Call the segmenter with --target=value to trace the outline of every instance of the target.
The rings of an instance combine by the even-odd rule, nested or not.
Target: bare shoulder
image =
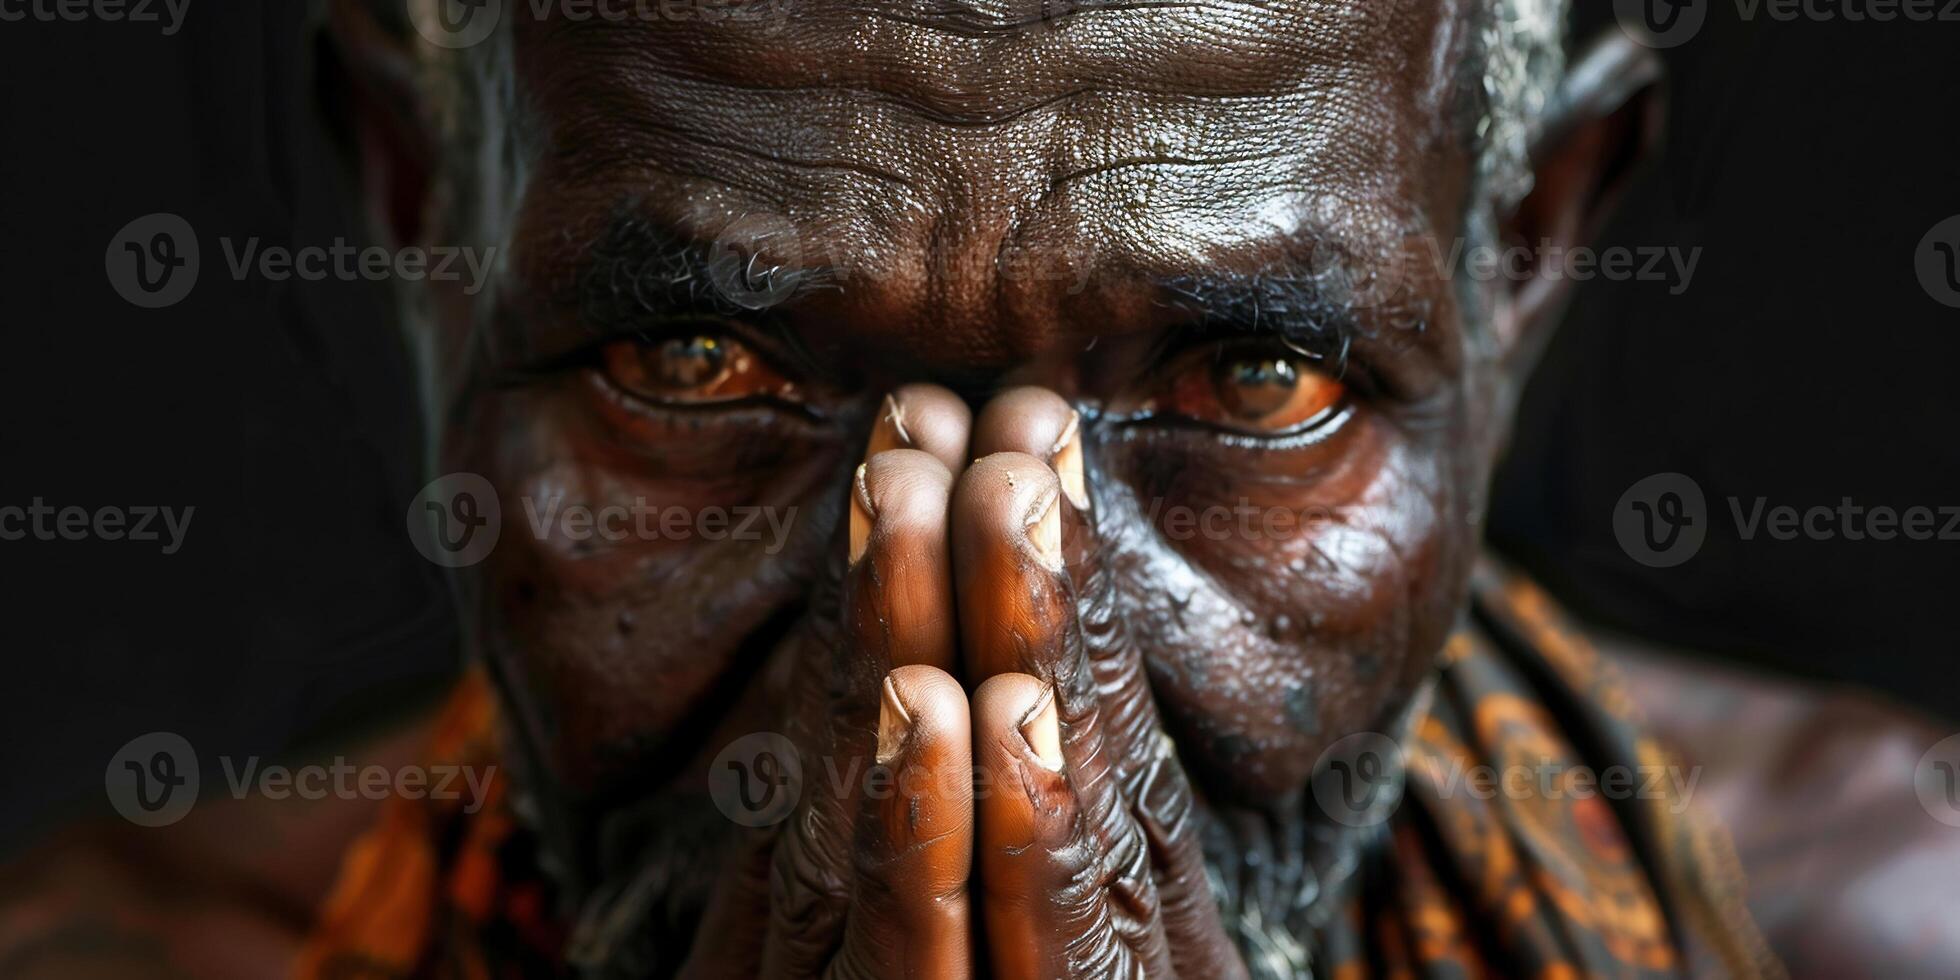
[[[345,848],[374,821],[381,803],[366,797],[270,800],[260,797],[214,800],[206,796],[179,823],[153,830],[115,821],[71,828],[0,864],[0,978],[257,978],[286,975],[310,928],[318,905],[333,883]],[[427,737],[417,724],[367,742],[352,755],[372,764],[406,763]]]
[[[1960,932],[1951,925],[1960,910],[1960,771],[1960,751],[1927,754],[1956,730],[1873,695],[1719,668],[1609,640],[1600,646],[1621,663],[1650,728],[1690,766],[1696,802],[1727,822],[1749,878],[1750,907],[1768,939],[1797,977],[1960,977]]]

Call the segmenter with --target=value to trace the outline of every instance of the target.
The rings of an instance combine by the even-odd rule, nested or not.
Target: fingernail
[[[903,410],[893,395],[887,394],[884,399],[867,445],[866,460],[888,450],[913,447],[911,436],[906,428]]]
[[[868,490],[866,479],[867,465],[862,463],[856,472],[853,483],[852,502],[849,521],[849,548],[848,553],[849,565],[853,567],[862,559],[868,547],[875,516]]]
[[[1079,511],[1087,511],[1091,505],[1086,490],[1086,482],[1080,435],[1080,417],[1077,413],[1072,415],[1052,454],[1052,465],[1058,475],[1061,486],[1073,506]]]
[[[1060,510],[1060,494],[1047,496],[1044,506],[1037,504],[1039,514],[1029,526],[1028,531],[1029,538],[1038,559],[1051,571],[1060,572],[1064,566],[1062,551],[1062,533]]]
[[[892,680],[888,675],[884,682],[881,700],[876,761],[880,764],[888,764],[900,754],[911,731],[912,722],[897,694]]]
[[[1020,731],[1041,764],[1051,771],[1060,771],[1063,763],[1059,739],[1059,721],[1052,689],[1045,689],[1041,701],[1021,727]]]

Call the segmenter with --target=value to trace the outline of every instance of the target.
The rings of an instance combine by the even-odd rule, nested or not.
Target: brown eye
[[[757,396],[789,397],[794,387],[744,344],[724,335],[704,333],[651,340],[620,340],[604,346],[603,367],[609,379],[620,388],[651,401],[676,404],[698,404],[731,401]]]
[[[1255,434],[1286,433],[1305,428],[1331,414],[1340,404],[1346,391],[1341,383],[1320,370],[1314,361],[1290,351],[1276,353],[1261,349],[1213,349],[1200,351],[1180,365],[1172,375],[1167,407],[1181,416]]]

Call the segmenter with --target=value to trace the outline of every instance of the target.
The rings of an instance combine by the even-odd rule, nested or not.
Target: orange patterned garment
[[[1313,939],[1312,974],[1337,980],[1368,978],[1652,978],[1685,976],[1770,977],[1783,975],[1743,909],[1741,876],[1725,835],[1679,797],[1682,775],[1658,745],[1641,735],[1612,666],[1566,626],[1544,593],[1524,580],[1485,570],[1477,577],[1469,616],[1442,653],[1435,693],[1405,741],[1406,781],[1403,798],[1372,840],[1343,904]],[[513,815],[499,765],[485,807],[468,815],[459,801],[397,799],[344,856],[341,875],[295,968],[298,977],[524,977],[570,975],[563,956],[569,920],[539,866],[537,843]],[[476,672],[458,686],[430,749],[434,762],[487,767],[499,758],[494,693]]]

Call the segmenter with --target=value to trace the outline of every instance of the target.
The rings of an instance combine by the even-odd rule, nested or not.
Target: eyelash
[[[825,422],[828,414],[809,399],[792,400],[767,391],[718,401],[692,402],[654,398],[615,383],[606,364],[607,347],[626,339],[648,348],[691,336],[712,336],[734,341],[795,387],[811,375],[806,365],[791,365],[800,358],[784,358],[778,344],[742,324],[716,319],[686,318],[587,345],[570,354],[571,366],[592,372],[622,400],[646,414],[663,414],[678,420],[769,409],[791,414],[810,422]],[[1330,339],[1328,346],[1338,346],[1335,369],[1327,375],[1342,385],[1343,395],[1331,408],[1291,429],[1261,433],[1161,409],[1127,415],[1098,409],[1104,419],[1120,428],[1147,428],[1204,435],[1225,446],[1253,451],[1281,451],[1309,447],[1333,437],[1352,417],[1369,388],[1367,372],[1348,370],[1356,365],[1346,357],[1347,347]],[[1293,343],[1268,332],[1260,335],[1237,329],[1200,327],[1168,335],[1147,358],[1150,365],[1143,374],[1145,390],[1155,392],[1179,375],[1197,351],[1208,349],[1214,362],[1237,354],[1288,358],[1319,372],[1331,356]]]

